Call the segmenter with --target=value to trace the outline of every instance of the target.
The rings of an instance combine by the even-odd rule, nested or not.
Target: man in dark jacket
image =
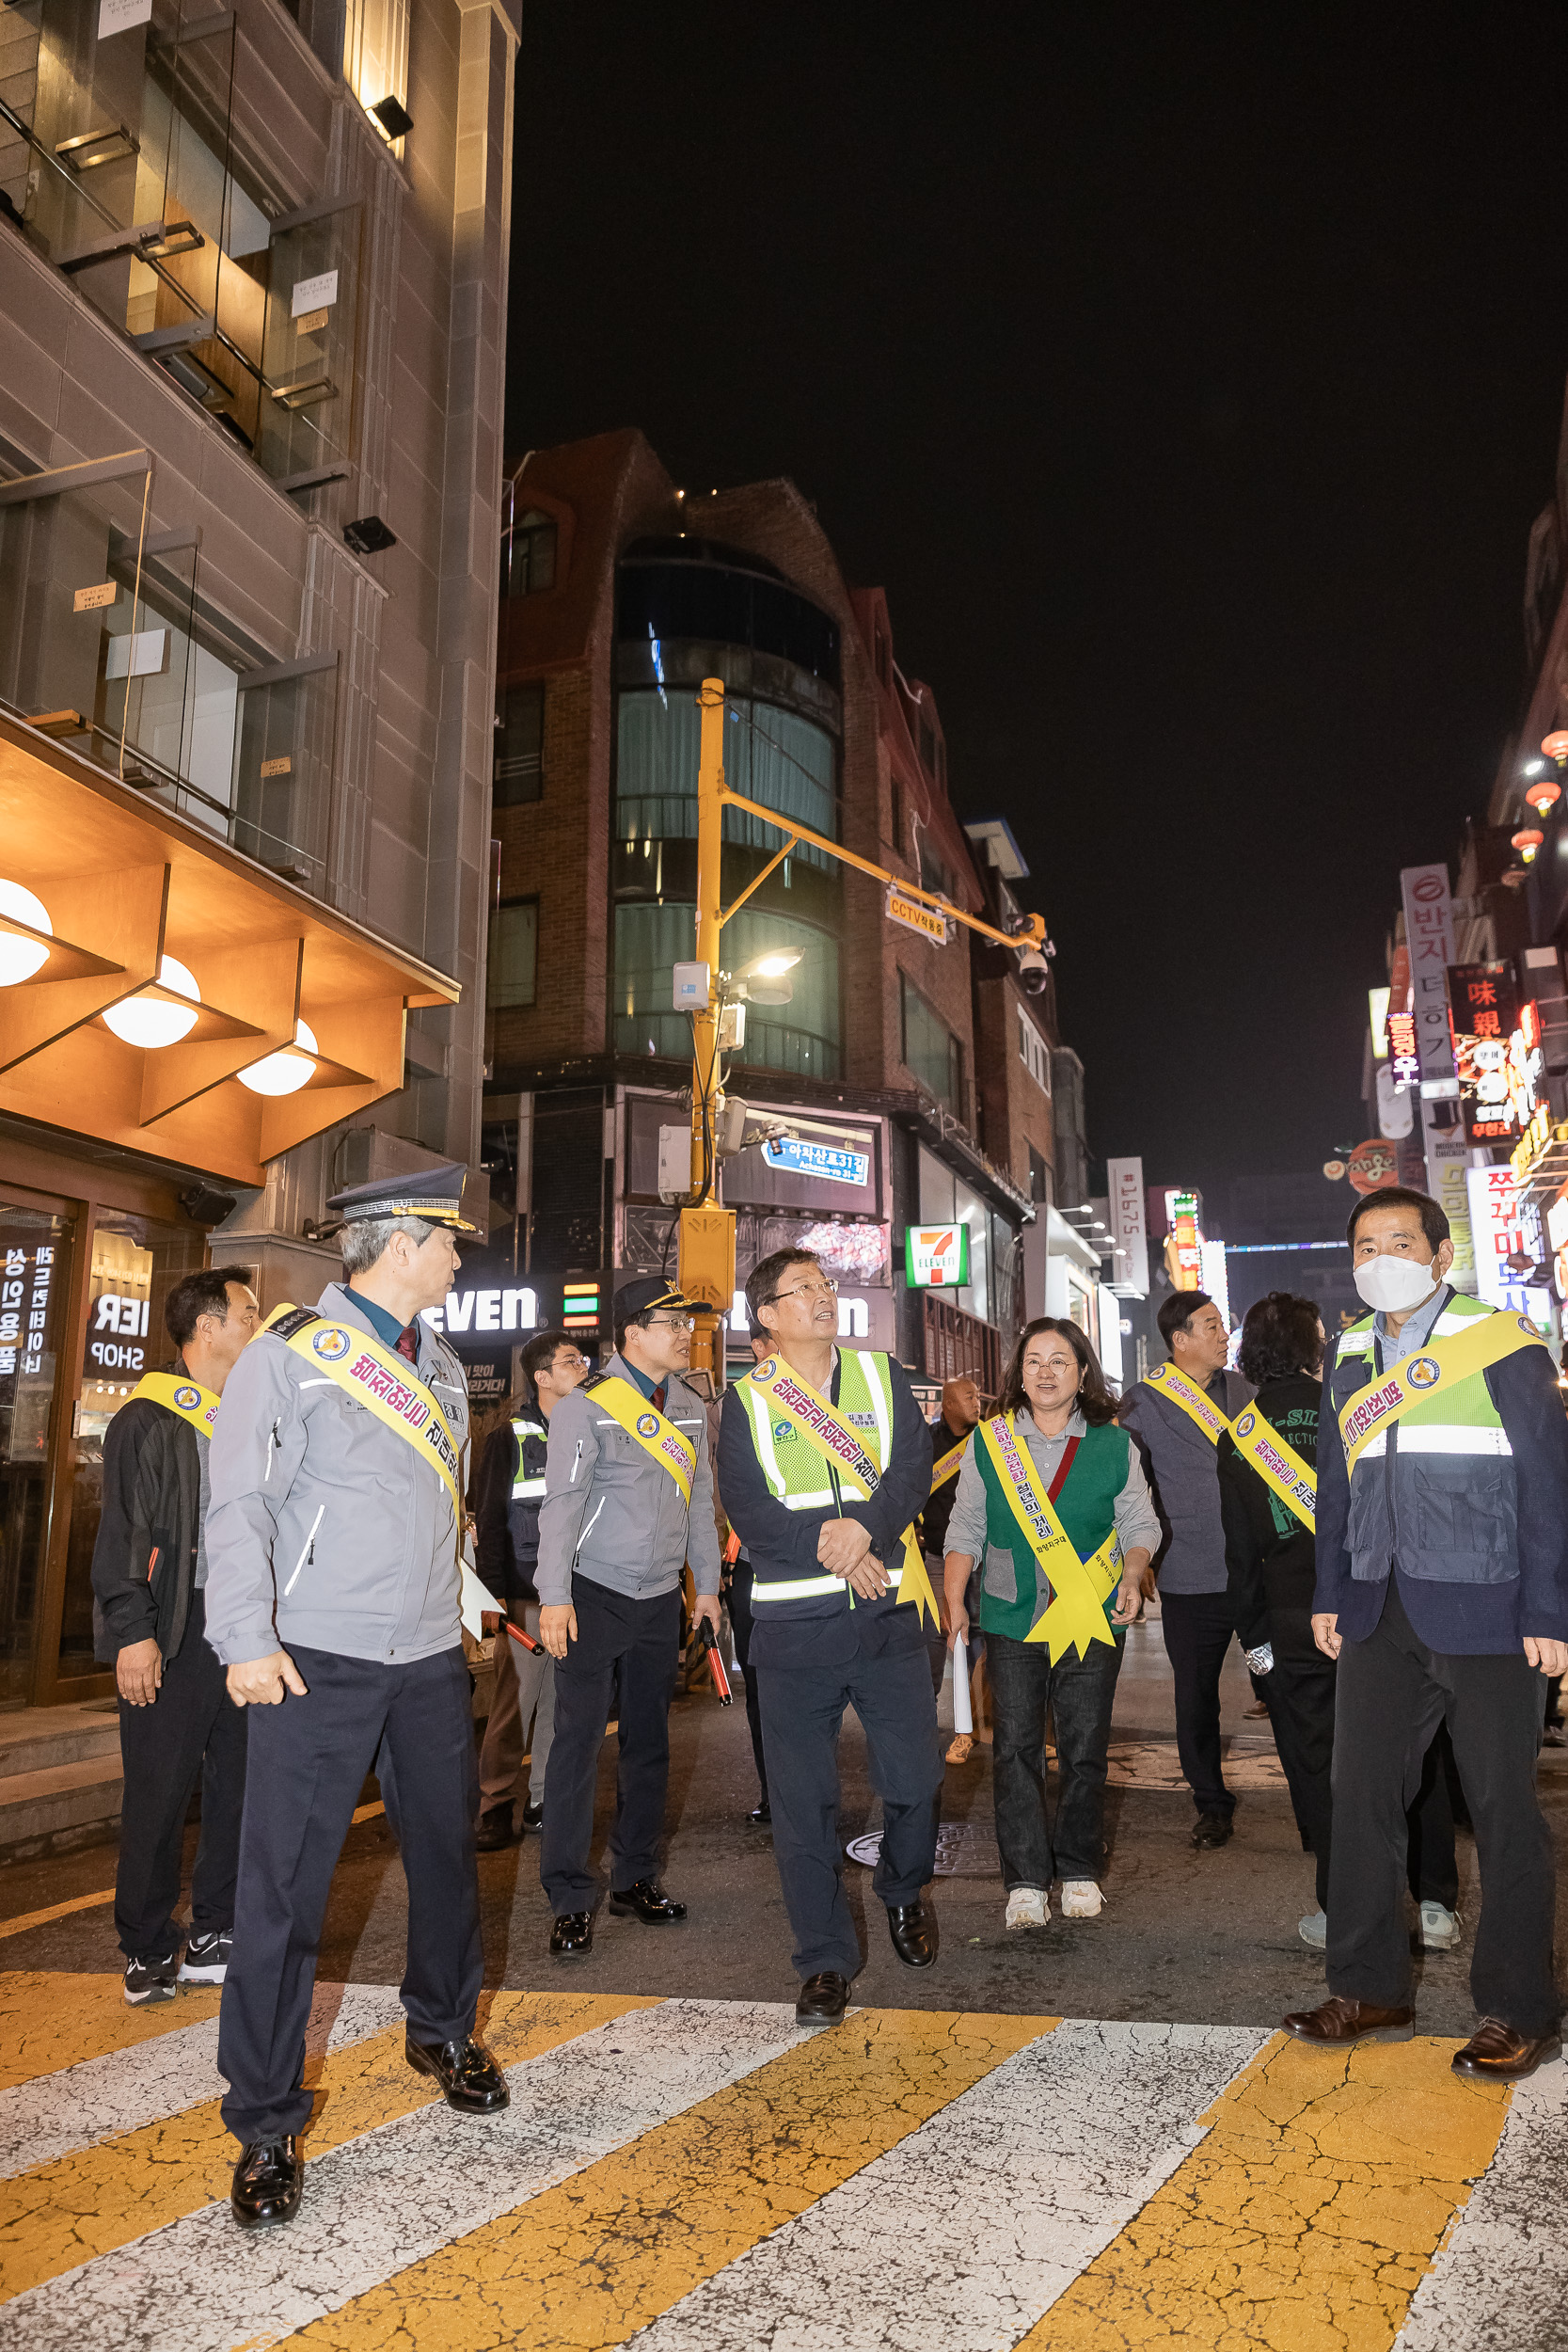
[[[169,1293],[165,1323],[178,1352],[171,1372],[147,1375],[110,1423],[104,1439],[102,1512],[92,1563],[96,1656],[116,1669],[123,1773],[122,1819],[116,1886],[116,1925],[126,1962],[123,1996],[132,2006],[174,1999],[177,1981],[222,1983],[230,1947],[245,1763],[245,1718],[226,1693],[224,1669],[204,1639],[210,1430],[229,1373],[258,1327],[260,1307],[248,1285],[214,1268],[187,1277]],[[182,1965],[174,1910],[179,1898],[184,1820],[198,1777],[202,1788],[200,1840],[193,1875],[191,1930]]]
[[[1461,2075],[1516,2081],[1557,2052],[1560,2006],[1553,1975],[1554,1853],[1534,1785],[1547,1678],[1568,1664],[1568,1434],[1549,1353],[1522,1317],[1491,1312],[1447,1282],[1454,1253],[1443,1207],[1423,1194],[1385,1187],[1359,1200],[1348,1226],[1355,1287],[1373,1313],[1340,1335],[1328,1363],[1319,1459],[1314,1639],[1338,1663],[1327,1950],[1328,2001],[1283,2020],[1296,2039],[1340,2051],[1363,2037],[1407,2039],[1412,2030],[1410,1947],[1403,1914],[1405,1808],[1435,1726],[1446,1720],[1475,1829],[1484,1899],[1470,1974],[1481,2026],[1451,2062]]]
[[[548,1421],[556,1404],[587,1377],[591,1368],[569,1333],[550,1329],[537,1334],[522,1351],[522,1371],[533,1400],[492,1434],[483,1459],[475,1500],[478,1574],[514,1619],[538,1640],[538,1594],[531,1575],[538,1557],[539,1513],[545,1491]],[[521,1820],[524,1831],[541,1825],[547,1761],[553,1736],[554,1664],[546,1650],[526,1651],[499,1620],[486,1617],[486,1629],[495,1633],[493,1698],[480,1761],[481,1810],[475,1843],[480,1851],[497,1851],[512,1841],[523,1755],[530,1750],[530,1780]]]
[[[1252,1395],[1251,1384],[1227,1367],[1228,1334],[1217,1305],[1204,1293],[1178,1291],[1162,1302],[1156,1321],[1171,1359],[1128,1391],[1117,1417],[1138,1447],[1164,1533],[1156,1562],[1164,1639],[1173,1674],[1179,1756],[1198,1813],[1191,1841],[1200,1849],[1220,1847],[1231,1837],[1235,1801],[1223,1777],[1219,1691],[1221,1672],[1235,1629],[1229,1597],[1215,1451],[1228,1422]]]

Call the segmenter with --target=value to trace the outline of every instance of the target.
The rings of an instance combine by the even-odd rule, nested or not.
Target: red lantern
[[[1561,796],[1561,786],[1551,778],[1541,778],[1529,784],[1524,794],[1525,803],[1543,819]]]
[[[1512,837],[1511,845],[1520,855],[1526,866],[1532,862],[1544,838],[1544,833],[1536,827],[1527,827],[1514,834]]]
[[[1543,739],[1541,746],[1542,752],[1560,765],[1568,764],[1568,730],[1556,730]]]

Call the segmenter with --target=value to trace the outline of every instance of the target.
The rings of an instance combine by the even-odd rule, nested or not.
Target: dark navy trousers
[[[571,1595],[578,1634],[555,1667],[555,1715],[542,1836],[541,1880],[555,1916],[591,1912],[600,1888],[590,1865],[597,1769],[619,1670],[617,1807],[608,1850],[612,1892],[657,1876],[669,1770],[669,1716],[680,1658],[681,1595],[678,1588],[649,1599],[622,1595],[576,1573]]]
[[[911,1624],[908,1636],[874,1652],[851,1645],[848,1657],[783,1664],[768,1660],[757,1668],[774,1850],[795,1943],[793,1963],[801,1979],[829,1970],[853,1979],[863,1963],[843,1881],[844,1857],[839,1826],[838,1737],[846,1707],[853,1707],[866,1734],[871,1779],[882,1802],[883,1830],[873,1891],[890,1908],[917,1901],[933,1873],[943,1769],[926,1645]],[[769,1628],[768,1649],[777,1656],[779,1629]]]
[[[470,1680],[461,1646],[406,1664],[378,1662],[297,1646],[291,1652],[309,1694],[248,1708],[248,1762],[232,1952],[221,2003],[218,2066],[231,2087],[222,2104],[223,2121],[242,2144],[300,2132],[313,2101],[302,2078],[315,1967],[332,1876],[368,1772],[375,1770],[389,1823],[399,1842],[408,1890],[408,1942],[402,1999],[413,2038],[436,2044],[471,2033],[483,1975],[474,1837],[478,1790]]]

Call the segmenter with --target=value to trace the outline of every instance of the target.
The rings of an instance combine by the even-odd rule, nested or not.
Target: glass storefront
[[[69,1311],[73,1225],[70,1218],[0,1199],[0,1706],[25,1705],[32,1695],[51,1509],[52,1437],[60,1421],[59,1380]]]

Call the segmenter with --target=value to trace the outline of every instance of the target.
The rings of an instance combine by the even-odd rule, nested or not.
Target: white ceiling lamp
[[[50,950],[41,942],[26,939],[12,933],[0,933],[0,987],[18,985],[30,979],[46,961]],[[52,934],[53,926],[46,908],[32,892],[13,882],[0,879],[0,914],[37,930]]]
[[[302,1019],[297,1021],[293,1046],[282,1048],[237,1073],[240,1082],[254,1093],[270,1097],[287,1096],[302,1089],[315,1074],[317,1063],[314,1057],[319,1051],[316,1036]]]
[[[199,990],[193,974],[181,962],[166,953],[161,959],[157,986],[190,1000],[188,1006],[170,1003],[140,993],[104,1010],[104,1023],[124,1043],[153,1051],[180,1042],[197,1024],[199,1007]]]

